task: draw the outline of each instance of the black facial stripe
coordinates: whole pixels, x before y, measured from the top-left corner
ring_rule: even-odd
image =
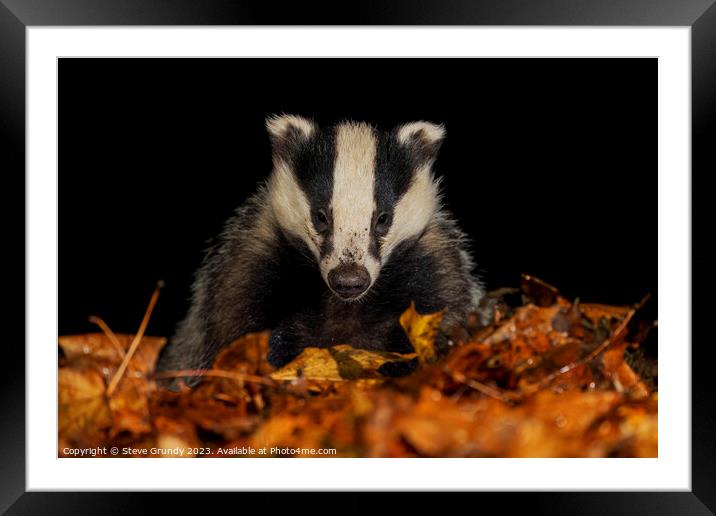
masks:
[[[330,254],[333,250],[333,233],[332,214],[328,210],[327,215],[328,219],[329,217],[330,226],[324,237],[324,238],[319,250],[321,258],[323,258]]]
[[[291,156],[290,163],[300,186],[306,195],[313,210],[324,209],[328,214],[328,209],[332,195],[333,187],[333,171],[335,163],[335,130],[331,128],[317,130],[309,140],[300,145]]]
[[[415,170],[420,163],[416,163],[415,158],[411,152],[411,147],[399,143],[395,132],[380,132],[377,136],[377,147],[375,163],[375,173],[374,194],[376,209],[372,217],[371,226],[369,251],[376,259],[380,259],[380,239],[382,235],[376,233],[376,220],[383,213],[389,213],[391,220],[395,206],[408,189],[413,178]]]
[[[380,249],[379,236],[375,234],[374,227],[371,227],[370,233],[370,237],[368,250],[369,254],[375,258],[376,260],[380,261]]]
[[[286,160],[294,173],[299,186],[306,196],[312,212],[323,210],[328,218],[329,226],[320,245],[320,255],[324,256],[331,252],[333,245],[332,230],[332,220],[330,206],[333,190],[333,173],[336,159],[335,138],[335,128],[324,128],[316,130],[308,140],[299,141],[294,139],[295,144],[289,149],[283,149],[282,158]]]

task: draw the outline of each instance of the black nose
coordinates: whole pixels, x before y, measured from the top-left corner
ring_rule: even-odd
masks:
[[[345,299],[355,298],[367,290],[370,285],[370,275],[365,267],[353,264],[354,265],[341,265],[330,271],[328,275],[328,281],[331,288],[341,297]]]

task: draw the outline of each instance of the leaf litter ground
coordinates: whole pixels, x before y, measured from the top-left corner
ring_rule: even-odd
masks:
[[[569,301],[550,285],[525,275],[520,289],[501,289],[485,296],[482,309],[491,313],[492,324],[480,326],[476,315],[461,335],[438,336],[442,313],[420,314],[411,305],[399,319],[416,352],[406,355],[357,349],[347,344],[326,348],[307,348],[292,362],[277,370],[266,362],[269,332],[248,334],[222,350],[209,371],[175,371],[156,374],[154,368],[166,338],[143,336],[160,289],[155,290],[137,335],[114,334],[101,318],[90,318],[102,332],[59,337],[58,410],[58,456],[77,456],[68,450],[115,446],[124,452],[120,456],[204,456],[217,457],[256,456],[316,456],[316,450],[335,450],[331,456],[348,457],[657,457],[658,447],[656,360],[644,353],[656,330],[656,323],[643,317],[645,300],[629,308]],[[202,382],[191,390],[181,378],[202,375]],[[179,382],[179,392],[165,388],[169,381]],[[441,336],[449,345],[435,345]]]

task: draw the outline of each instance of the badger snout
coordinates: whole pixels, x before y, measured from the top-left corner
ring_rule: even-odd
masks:
[[[371,279],[367,269],[363,266],[355,264],[342,264],[332,270],[328,273],[328,282],[331,289],[343,299],[352,299],[357,297],[364,293],[369,287],[371,283]]]

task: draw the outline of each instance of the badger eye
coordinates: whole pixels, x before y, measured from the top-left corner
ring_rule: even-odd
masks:
[[[323,232],[327,230],[329,225],[327,214],[322,210],[315,211],[313,216],[314,220],[314,225],[315,229],[319,232]]]
[[[381,213],[377,218],[375,224],[375,228],[377,233],[382,234],[386,233],[389,227],[390,223],[390,214],[386,213]]]

